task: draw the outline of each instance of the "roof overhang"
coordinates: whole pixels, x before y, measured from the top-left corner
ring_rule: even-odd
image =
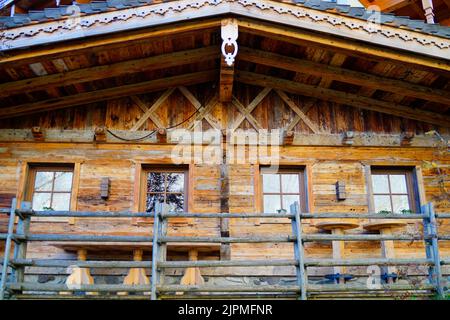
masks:
[[[131,8],[127,8],[94,14],[69,16],[62,19],[32,24],[0,31],[0,51],[6,51],[26,48],[71,40],[145,28],[203,18],[208,18],[223,15],[232,15],[260,20],[273,23],[350,39],[398,50],[402,50],[445,60],[450,60],[450,39],[418,31],[385,24],[379,24],[360,18],[351,17],[338,13],[310,8],[294,4],[263,0],[199,0],[194,2],[190,0],[182,0],[156,4],[152,4]]]

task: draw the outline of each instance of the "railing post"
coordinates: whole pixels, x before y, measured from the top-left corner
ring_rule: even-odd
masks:
[[[31,216],[26,214],[25,216],[21,216],[18,222],[16,231],[17,235],[26,237],[29,232],[31,220]],[[13,258],[15,260],[21,260],[26,259],[27,245],[27,239],[19,242],[15,247]],[[25,272],[25,266],[18,266],[14,275],[14,281],[20,283],[24,282]],[[31,202],[21,202],[20,209],[26,211],[31,210]]]
[[[424,236],[432,238],[430,239],[425,239],[425,246],[427,259],[433,260],[434,264],[429,267],[429,280],[435,287],[437,294],[440,298],[444,298],[443,278],[442,276],[441,263],[439,251],[438,235],[437,226],[436,216],[434,210],[433,205],[431,202],[421,207],[425,216],[423,220],[424,226]]]
[[[167,258],[167,243],[161,241],[161,239],[167,235],[168,223],[168,218],[164,215],[169,212],[169,205],[163,202],[161,210],[162,214],[161,216],[160,214],[159,236],[158,235],[159,241],[159,247],[157,259],[157,274],[158,284],[163,285],[165,280],[165,269],[159,267],[159,262],[165,262]]]
[[[151,281],[151,300],[157,300],[156,287],[158,283],[157,267],[157,263],[159,247],[160,221],[160,215],[162,211],[161,209],[162,205],[158,200],[155,204],[155,209],[153,227],[152,253],[152,258]]]
[[[0,300],[4,300],[7,279],[8,275],[9,259],[10,257],[11,243],[14,231],[15,216],[15,212],[17,203],[16,198],[13,198],[12,200],[9,218],[7,238],[6,239],[4,255],[0,285]]]
[[[297,282],[300,288],[300,300],[307,300],[307,276],[304,264],[304,250],[302,236],[302,226],[300,216],[299,204],[300,203],[296,202],[290,206],[290,213],[296,215],[291,219],[292,231],[294,236],[296,236],[296,240],[294,243],[294,250],[295,258],[297,262],[296,270]]]

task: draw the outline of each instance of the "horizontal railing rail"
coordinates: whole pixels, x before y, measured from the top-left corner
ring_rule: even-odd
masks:
[[[6,291],[15,296],[34,296],[30,292],[56,292],[56,297],[58,292],[94,292],[107,293],[120,292],[151,293],[152,300],[160,296],[167,297],[170,292],[195,294],[200,292],[237,294],[264,293],[295,295],[306,299],[306,291],[313,296],[322,293],[369,294],[376,292],[375,296],[389,292],[412,291],[423,294],[425,290],[430,294],[435,291],[442,296],[443,282],[441,266],[450,265],[450,258],[440,258],[438,242],[450,240],[450,235],[438,234],[436,219],[450,219],[450,213],[434,213],[432,208],[422,213],[392,214],[352,213],[301,213],[291,209],[291,213],[207,213],[173,212],[161,208],[153,213],[146,212],[72,211],[33,211],[23,204],[20,209],[0,209],[0,214],[10,215],[8,233],[0,233],[0,240],[6,241],[5,254],[2,260],[2,299]],[[297,285],[211,285],[177,285],[160,283],[165,269],[178,268],[270,267],[295,267],[297,281]],[[113,242],[134,243],[144,246],[151,246],[152,260],[142,261],[91,260],[87,261],[52,259],[26,259],[26,253],[19,250],[28,242],[78,242],[109,243]],[[421,266],[430,268],[429,283],[406,284],[382,284],[376,288],[353,284],[325,284],[321,285],[309,283],[306,268],[347,266],[358,267],[383,266]],[[229,260],[166,261],[167,244],[183,244],[210,243],[228,244],[237,243],[294,243],[295,259]],[[167,236],[167,225],[172,218],[215,219],[231,218],[240,219],[254,218],[263,219],[277,218],[290,220],[293,225],[293,235],[268,235],[232,236]],[[151,270],[151,283],[147,285],[82,285],[74,287],[63,284],[46,284],[25,282],[23,275],[25,267],[56,268],[78,267],[83,268],[143,268]],[[303,244],[309,242],[333,242],[336,241],[410,241],[420,241],[425,243],[427,258],[355,258],[351,259],[307,258],[303,256]],[[24,224],[33,222],[33,217],[124,218],[148,218],[155,225],[149,235],[137,235],[131,236],[104,234],[58,234],[25,232]],[[388,219],[410,221],[419,220],[423,222],[425,232],[401,234],[376,234],[358,231],[344,234],[301,233],[303,219],[333,219],[384,220]],[[8,259],[6,253],[15,242],[14,258]],[[19,223],[16,229],[10,220],[19,217]],[[7,277],[12,273],[12,280],[8,282]]]

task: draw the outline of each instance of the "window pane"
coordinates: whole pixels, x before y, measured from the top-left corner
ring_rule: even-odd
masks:
[[[263,174],[263,192],[266,193],[279,193],[280,191],[280,178],[278,174]]]
[[[168,194],[167,197],[167,201],[166,201],[169,205],[170,206],[169,209],[171,211],[184,211],[184,196],[181,194]]]
[[[164,196],[159,194],[155,194],[153,195],[149,195],[147,196],[146,205],[146,212],[155,212],[155,207],[156,201],[160,202],[160,203],[164,202]]]
[[[72,187],[72,181],[73,173],[71,172],[55,172],[55,178],[54,191],[65,191],[70,192]]]
[[[171,173],[167,174],[167,191],[170,192],[183,192],[184,190],[184,174],[182,173]]]
[[[375,195],[374,198],[375,212],[386,211],[392,211],[391,207],[390,198],[389,196],[379,195]]]
[[[60,211],[68,211],[70,208],[70,193],[54,193],[53,195],[52,208],[53,210]]]
[[[149,172],[147,179],[147,192],[163,192],[165,191],[164,178],[164,173]]]
[[[298,195],[283,195],[282,200],[283,198],[283,209],[285,209],[289,214],[290,210],[290,205],[295,203],[297,201],[300,207],[300,199]]]
[[[393,195],[392,197],[393,207],[394,213],[402,213],[402,210],[410,210],[408,195]]]
[[[391,191],[393,193],[407,193],[406,175],[390,175],[389,178],[390,179]]]
[[[52,172],[38,171],[36,174],[34,190],[37,191],[51,191],[52,189],[53,177],[54,173]]]
[[[285,193],[299,193],[299,175],[297,174],[283,174],[282,177],[282,192]]]
[[[277,210],[281,209],[281,201],[280,196],[276,195],[264,195],[264,212],[267,213],[277,213]]]
[[[388,176],[386,175],[372,175],[373,192],[376,193],[389,193]]]
[[[50,207],[51,193],[36,193],[33,195],[32,204],[32,209],[38,211],[50,210]]]

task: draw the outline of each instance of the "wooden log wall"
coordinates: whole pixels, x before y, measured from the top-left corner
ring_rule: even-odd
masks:
[[[0,136],[0,207],[8,207],[13,196],[23,198],[27,163],[78,163],[80,169],[76,210],[138,210],[139,173],[141,166],[147,164],[168,165],[172,163],[170,156],[174,145],[141,143],[119,144],[107,143],[3,142]],[[423,203],[433,201],[437,212],[450,212],[449,200],[442,197],[437,170],[427,168],[424,161],[438,161],[448,174],[450,162],[449,153],[439,154],[435,148],[389,147],[372,147],[282,146],[280,152],[282,165],[304,166],[308,182],[308,194],[309,210],[313,212],[368,212],[368,193],[364,166],[377,165],[404,165],[415,167],[420,174],[419,181]],[[1,120],[0,127],[21,129],[39,126],[44,129],[90,129],[101,126],[119,130],[129,130],[139,119],[143,112],[129,99],[119,99],[87,106],[37,114],[33,116]],[[335,133],[346,131],[401,133],[406,130],[420,134],[435,128],[442,134],[448,134],[448,128],[439,128],[425,123],[318,101],[306,113],[324,132]],[[148,235],[152,231],[147,221],[137,219],[103,220],[78,218],[73,221],[39,221],[32,224],[32,232],[132,235]],[[189,212],[221,212],[220,166],[214,165],[186,163],[189,168]],[[229,212],[250,212],[262,210],[259,201],[259,163],[229,165]],[[286,127],[295,115],[273,91],[254,109],[253,116],[265,128],[272,129]],[[254,219],[240,220],[230,219],[230,236],[242,236],[250,234],[290,234],[290,225],[287,221]],[[292,258],[292,245],[256,244],[232,244],[231,259]],[[173,125],[182,121],[195,111],[193,105],[177,90],[157,111],[165,126]],[[220,223],[215,220],[192,220],[183,219],[171,224],[168,235],[220,236]],[[375,243],[352,242],[347,244],[347,254],[351,257],[380,257],[380,246]],[[225,128],[240,114],[233,106],[218,103],[210,114]],[[395,244],[399,257],[423,257],[425,253],[421,242]],[[30,246],[29,257],[55,257],[63,255],[63,251],[48,244]],[[235,97],[245,106],[260,92],[261,88],[236,85]],[[306,248],[307,257],[331,257],[331,245],[324,243],[309,243]],[[213,84],[188,88],[203,105],[218,91]],[[109,177],[111,182],[110,196],[106,201],[100,198],[100,182],[102,177]],[[347,200],[336,201],[335,181],[342,181],[346,184]],[[310,219],[304,226],[306,232],[320,232],[314,226],[317,221]],[[290,96],[299,107],[311,102],[308,98]],[[294,131],[310,133],[310,128],[300,121]],[[140,97],[151,105],[158,97],[158,93]],[[441,256],[450,256],[450,245],[442,243]],[[149,130],[157,128],[149,119],[142,129]],[[412,223],[408,227],[409,232],[420,229],[420,225]],[[256,271],[245,268],[239,272],[251,274]],[[449,233],[449,225],[442,225],[440,230]],[[240,128],[251,128],[246,119]],[[212,275],[226,271],[208,270]],[[4,220],[0,230],[5,233]],[[364,232],[360,228],[350,232]],[[447,191],[450,183],[445,181]],[[209,127],[204,120],[204,129]],[[267,272],[275,272],[272,267]]]

